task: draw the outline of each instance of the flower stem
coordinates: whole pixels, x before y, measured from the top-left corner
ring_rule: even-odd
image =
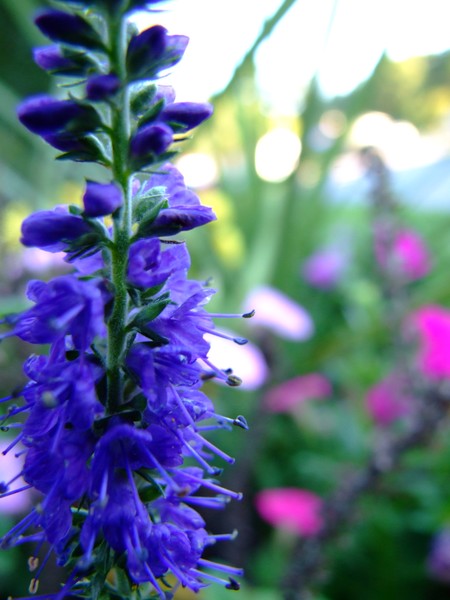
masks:
[[[126,19],[120,15],[112,18],[109,23],[110,54],[111,70],[117,74],[122,83],[122,88],[113,105],[111,118],[112,172],[114,181],[119,185],[123,193],[123,205],[113,220],[113,246],[111,252],[111,275],[114,288],[114,303],[112,313],[108,325],[108,351],[107,362],[108,382],[107,409],[110,414],[114,412],[122,402],[123,377],[121,368],[121,364],[126,344],[126,334],[125,329],[128,310],[128,295],[126,283],[126,273],[128,261],[128,253],[131,235],[131,196],[130,175],[128,167],[128,148],[130,133],[130,122],[129,93],[126,81]]]

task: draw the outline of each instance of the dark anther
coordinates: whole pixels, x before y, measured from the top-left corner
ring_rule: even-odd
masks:
[[[238,377],[235,375],[228,375],[226,382],[230,387],[237,387],[241,385],[242,384],[242,380]]]
[[[233,425],[235,425],[242,428],[246,430],[249,430],[249,427],[246,420],[244,416],[240,415],[238,415],[233,421]]]
[[[229,580],[230,583],[225,586],[225,588],[231,590],[236,591],[240,590],[240,585],[237,581],[230,577]]]
[[[255,314],[255,310],[253,309],[252,311],[245,313],[242,316],[242,318],[247,318],[245,319],[252,318]]]

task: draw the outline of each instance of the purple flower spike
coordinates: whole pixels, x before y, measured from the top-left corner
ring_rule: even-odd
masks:
[[[89,78],[87,82],[86,89],[87,99],[94,101],[103,101],[107,100],[116,94],[120,88],[120,80],[115,74],[103,74],[101,75],[97,75]]]
[[[98,217],[111,214],[123,204],[123,198],[120,189],[113,183],[107,184],[103,184],[92,181],[87,181],[86,190],[83,197],[84,209],[84,214],[89,217]]]
[[[170,127],[164,124],[160,123],[145,126],[136,133],[131,140],[130,145],[130,153],[133,158],[144,158],[149,156],[162,154],[171,145],[173,138],[173,133]]]
[[[81,217],[69,214],[65,209],[60,207],[52,211],[40,211],[32,214],[23,221],[21,242],[24,246],[31,247],[37,247],[52,252],[58,252],[65,249],[69,243],[90,232],[91,230],[89,226]]]
[[[28,99],[19,105],[17,112],[20,122],[32,132],[42,136],[49,135],[65,130],[76,131],[79,133],[85,133],[93,131],[100,123],[99,117],[95,110],[88,106],[84,106],[72,100],[56,100],[52,96],[42,95],[38,95]]]
[[[161,119],[171,125],[175,131],[187,132],[197,126],[212,115],[213,111],[213,107],[208,103],[179,102],[171,104],[165,107],[161,115]]]
[[[89,23],[79,16],[66,13],[62,11],[51,9],[40,11],[34,22],[43,34],[53,41],[66,44],[75,45],[92,49],[102,49],[103,45],[99,36]]]

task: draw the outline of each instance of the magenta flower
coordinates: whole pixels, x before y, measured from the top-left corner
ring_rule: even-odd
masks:
[[[337,248],[324,248],[316,252],[306,259],[302,265],[301,274],[304,280],[313,287],[325,290],[330,290],[334,288],[341,279],[347,265],[347,258],[342,251]]]
[[[384,269],[393,269],[393,271],[408,281],[419,279],[427,275],[431,268],[431,262],[428,250],[422,238],[414,230],[400,230],[396,234],[390,250],[389,243],[386,239],[386,232],[379,228],[375,233],[375,254],[378,264]]]
[[[418,335],[419,346],[417,359],[418,367],[423,374],[434,379],[445,378],[450,377],[450,311],[437,305],[425,305],[414,312],[410,317],[408,321],[408,329]]]
[[[405,380],[398,373],[393,373],[369,389],[366,395],[366,406],[367,410],[377,425],[386,426],[398,419],[406,415],[411,409],[411,400],[405,392]]]
[[[263,286],[254,289],[245,302],[245,310],[255,310],[255,315],[249,322],[250,326],[255,325],[261,326],[269,329],[283,338],[292,340],[301,341],[309,339],[314,334],[314,324],[308,312],[301,306],[275,288],[267,286]]]
[[[274,488],[260,491],[255,498],[255,503],[257,511],[262,518],[274,527],[278,528],[307,537],[316,535],[320,530],[323,524],[323,520],[321,513],[323,503],[321,498],[317,495],[307,490],[295,488]]]
[[[330,395],[332,391],[329,381],[322,375],[318,373],[311,373],[306,375],[294,377],[270,389],[264,397],[264,407],[270,412],[286,412],[295,411],[296,408],[309,400],[317,399],[326,397]]]

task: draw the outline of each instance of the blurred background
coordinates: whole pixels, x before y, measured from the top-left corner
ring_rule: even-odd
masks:
[[[224,415],[244,414],[251,429],[220,435],[219,444],[236,458],[236,464],[224,472],[226,485],[245,494],[244,501],[230,505],[226,514],[207,515],[213,531],[240,530],[237,540],[215,554],[247,569],[241,599],[276,600],[281,598],[280,585],[290,564],[301,559],[294,551],[299,540],[313,539],[323,524],[322,502],[355,473],[360,472],[389,436],[402,435],[417,417],[417,381],[444,384],[450,377],[450,7],[446,0],[377,0],[248,0],[173,2],[160,15],[142,14],[135,21],[140,28],[158,21],[172,32],[192,37],[184,60],[164,82],[175,85],[178,100],[213,101],[216,113],[184,146],[177,165],[204,204],[214,207],[218,221],[186,237],[193,257],[193,277],[210,279],[217,292],[210,310],[236,313],[256,309],[254,319],[217,322],[217,327],[250,339],[246,346],[223,345],[212,339],[211,360],[221,368],[231,367],[243,381],[241,388],[227,389],[208,381],[206,390]],[[442,600],[450,597],[450,445],[448,424],[443,413],[441,426],[428,443],[405,453],[400,466],[356,501],[337,534],[324,545],[324,567],[306,584],[314,600]],[[30,278],[47,279],[68,268],[59,255],[19,247],[20,223],[30,211],[80,201],[85,177],[95,178],[95,167],[54,161],[56,151],[28,132],[16,120],[15,108],[21,98],[50,89],[50,78],[33,64],[30,48],[47,43],[31,23],[39,0],[0,0],[0,314],[24,308],[24,288]],[[28,549],[22,548],[0,553],[0,597],[27,595],[28,577],[23,571]],[[31,349],[11,340],[0,345],[1,390],[4,395],[24,381],[20,366]],[[32,501],[14,499],[5,507],[0,504],[0,531],[8,530]],[[220,600],[230,593],[215,586],[200,595],[206,600]],[[43,580],[42,594],[54,584]]]

